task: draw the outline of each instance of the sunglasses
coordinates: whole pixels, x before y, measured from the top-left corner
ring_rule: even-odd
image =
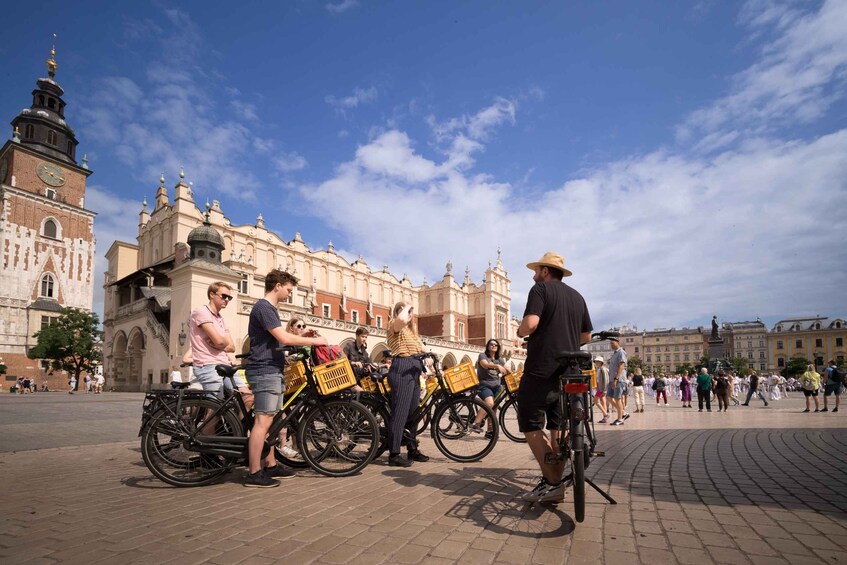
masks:
[[[498,344],[494,343],[490,343],[489,342],[488,347],[498,347]]]
[[[305,328],[305,325],[303,324],[295,324],[293,327],[296,329],[301,329]]]
[[[233,298],[233,296],[226,294],[219,294],[218,296],[222,299],[226,301],[231,301]]]

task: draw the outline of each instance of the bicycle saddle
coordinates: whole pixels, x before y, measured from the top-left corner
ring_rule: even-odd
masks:
[[[216,371],[220,376],[225,377],[232,377],[238,369],[242,367],[221,364],[216,366]]]
[[[568,362],[572,360],[579,362],[580,361],[590,361],[592,357],[590,352],[580,350],[578,351],[562,351],[556,354],[555,357],[558,362],[563,363]]]

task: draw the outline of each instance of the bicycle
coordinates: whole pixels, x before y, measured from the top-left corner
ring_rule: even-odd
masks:
[[[499,428],[492,410],[472,392],[467,392],[467,388],[459,390],[450,383],[440,368],[437,355],[433,353],[425,353],[412,356],[420,360],[432,359],[435,372],[436,385],[432,388],[428,387],[425,397],[410,418],[411,425],[419,429],[422,421],[427,418],[432,422],[431,435],[436,446],[443,455],[457,462],[473,462],[481,460],[493,449],[499,436]],[[378,455],[383,454],[388,448],[388,439],[387,427],[390,420],[390,391],[384,375],[372,373],[369,377],[376,385],[372,388],[366,383],[364,387],[367,391],[359,394],[362,403],[369,407],[380,422],[380,431],[381,443],[378,449]],[[471,428],[478,410],[484,410],[494,423],[492,433],[490,437]],[[466,369],[453,368],[446,370],[452,372]],[[475,373],[471,369],[473,378],[475,382]]]
[[[564,351],[555,356],[563,370],[558,377],[561,384],[559,400],[564,430],[559,435],[556,452],[548,455],[551,465],[566,460],[571,462],[571,472],[562,479],[571,482],[574,494],[575,518],[577,522],[583,522],[585,514],[585,488],[586,482],[612,504],[617,504],[613,498],[585,476],[585,470],[590,464],[591,456],[600,456],[604,454],[595,450],[597,444],[593,424],[593,404],[590,399],[592,356],[588,351]],[[600,332],[591,335],[599,342],[620,335],[616,332]]]
[[[223,400],[203,392],[181,388],[173,391],[155,391],[146,395],[140,432],[142,456],[146,466],[160,480],[177,487],[199,486],[209,484],[237,466],[247,464],[247,423],[252,427],[252,415],[246,408],[239,392],[228,392]],[[348,362],[344,359],[314,367],[309,364],[303,351],[285,348],[294,363],[298,363],[304,378],[294,392],[285,399],[282,409],[275,415],[265,443],[263,458],[270,449],[279,447],[279,431],[297,422],[297,444],[306,464],[319,473],[329,476],[347,476],[357,473],[373,459],[379,446],[379,429],[375,418],[367,408],[357,401],[334,394],[339,387],[352,386],[355,382]],[[215,368],[221,376],[231,382],[239,367],[219,365]]]

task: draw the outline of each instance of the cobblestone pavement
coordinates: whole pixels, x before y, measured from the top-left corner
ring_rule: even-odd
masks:
[[[529,506],[519,500],[520,493],[535,483],[537,473],[527,447],[502,439],[492,454],[480,463],[462,465],[445,459],[427,438],[422,445],[433,461],[406,469],[388,468],[384,458],[369,465],[360,476],[332,480],[307,472],[275,489],[245,489],[239,484],[244,470],[235,471],[218,484],[196,489],[174,489],[152,478],[141,460],[137,441],[0,453],[2,516],[0,531],[0,563],[272,563],[361,564],[392,563],[604,563],[608,564],[711,563],[847,563],[847,419],[844,414],[802,414],[802,399],[792,398],[764,407],[734,408],[727,413],[698,413],[696,409],[648,407],[646,414],[634,414],[624,427],[598,430],[605,457],[594,459],[587,474],[619,502],[612,506],[589,487],[586,521],[575,525],[570,492],[563,504]],[[0,399],[0,434],[9,433],[7,410],[12,403]],[[108,395],[86,406],[96,422],[101,405],[108,414]],[[76,411],[64,401],[52,410]],[[136,416],[126,427],[137,428]]]

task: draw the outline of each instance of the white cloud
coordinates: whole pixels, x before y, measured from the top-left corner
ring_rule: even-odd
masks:
[[[324,6],[330,13],[335,14],[340,14],[358,6],[359,2],[356,0],[343,0],[337,4],[329,3]]]
[[[237,100],[233,100],[230,102],[237,115],[247,120],[254,121],[258,120],[257,107],[253,104],[252,104]]]
[[[796,123],[808,123],[822,117],[834,101],[843,97],[847,72],[847,5],[842,1],[826,0],[817,12],[802,12],[794,7],[765,0],[755,0],[746,4],[740,19],[753,33],[773,35],[762,47],[759,60],[733,78],[731,90],[727,95],[692,113],[677,129],[677,137],[682,141],[701,134],[706,135],[727,127],[758,134]]]
[[[356,109],[359,105],[375,101],[379,95],[376,87],[372,86],[365,89],[359,88],[354,89],[353,94],[340,98],[328,94],[325,98],[325,102],[337,110],[336,111],[344,115],[347,110]]]
[[[291,152],[286,154],[281,155],[274,160],[274,163],[278,170],[284,173],[300,170],[307,166],[307,162],[304,157],[295,152]]]

